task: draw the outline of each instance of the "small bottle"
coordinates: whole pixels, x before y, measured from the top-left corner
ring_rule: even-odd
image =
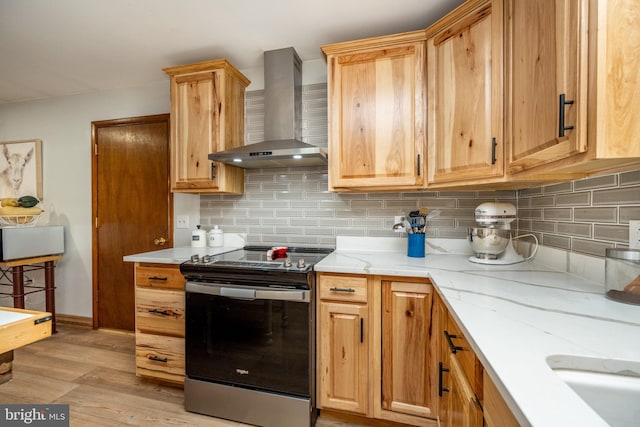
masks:
[[[201,229],[201,225],[197,225],[195,230],[193,230],[191,240],[191,247],[206,247],[206,231]]]
[[[208,247],[220,247],[224,246],[224,234],[222,230],[217,226],[219,225],[214,225],[214,228],[209,231],[208,236]]]

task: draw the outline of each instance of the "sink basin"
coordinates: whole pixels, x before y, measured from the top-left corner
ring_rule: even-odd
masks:
[[[602,418],[612,427],[638,426],[640,415],[640,364],[633,362],[565,356],[552,356],[546,361],[556,374],[570,387]]]

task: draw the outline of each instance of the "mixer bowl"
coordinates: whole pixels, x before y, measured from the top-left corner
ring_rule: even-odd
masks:
[[[510,241],[511,234],[511,230],[505,229],[478,227],[471,227],[468,231],[468,240],[472,249],[478,258],[490,258],[494,259],[506,249]]]

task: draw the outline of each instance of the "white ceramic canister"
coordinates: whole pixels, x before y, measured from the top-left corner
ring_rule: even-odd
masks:
[[[191,247],[206,247],[206,231],[201,229],[201,225],[197,225],[195,230],[192,231],[191,242]]]
[[[210,230],[208,234],[208,247],[220,247],[224,246],[224,234],[222,230],[217,226],[219,225],[214,225],[213,229]]]

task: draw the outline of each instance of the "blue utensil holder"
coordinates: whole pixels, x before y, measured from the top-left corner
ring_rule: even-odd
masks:
[[[425,257],[425,233],[415,233],[413,234],[408,234],[408,253],[407,253],[409,257]]]

